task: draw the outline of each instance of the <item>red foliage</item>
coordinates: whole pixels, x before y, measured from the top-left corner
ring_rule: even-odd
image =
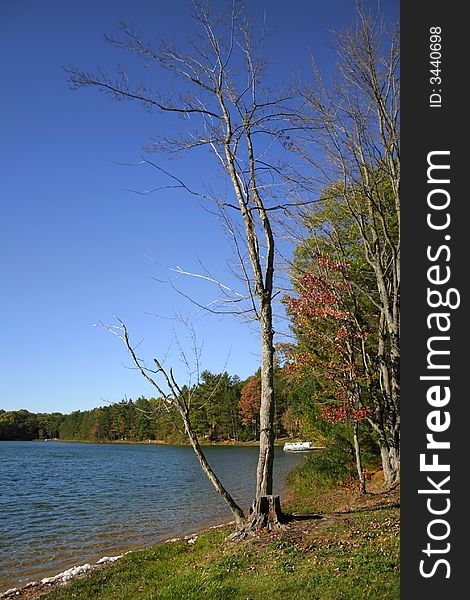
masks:
[[[249,378],[247,382],[241,391],[239,403],[239,407],[240,417],[243,425],[247,425],[251,423],[256,423],[256,420],[259,413],[261,396],[261,380],[257,377],[254,376]]]
[[[368,406],[362,406],[360,407],[351,409],[351,416],[350,418],[356,421],[360,421],[365,419],[370,416],[371,412]]]
[[[331,317],[337,319],[345,319],[349,317],[350,313],[340,307],[341,300],[337,290],[327,282],[325,278],[308,273],[301,279],[301,291],[298,298],[288,298],[288,309],[299,317],[316,318],[326,318]]]
[[[364,406],[358,408],[354,408],[343,402],[342,404],[334,406],[330,404],[322,406],[320,416],[324,420],[330,423],[344,422],[348,420],[352,420],[359,421],[363,420],[369,416],[370,412],[369,408]]]
[[[100,438],[102,433],[102,429],[100,424],[98,420],[96,420],[91,430],[91,433],[94,438]]]

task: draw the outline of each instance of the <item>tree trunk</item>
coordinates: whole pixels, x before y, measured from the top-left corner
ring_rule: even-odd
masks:
[[[279,496],[272,496],[273,486],[274,432],[274,355],[273,342],[272,311],[270,302],[265,302],[261,308],[260,323],[262,346],[261,386],[260,427],[260,439],[259,456],[257,468],[256,495],[245,524],[240,530],[231,535],[229,539],[241,539],[263,527],[269,530],[284,528],[285,519],[281,509]]]
[[[282,527],[286,519],[282,512],[280,502],[280,497],[277,495],[263,495],[256,499],[251,507],[249,521],[251,522],[255,529],[262,528],[266,528],[269,530]]]
[[[230,540],[239,540],[244,538],[262,528],[269,531],[285,529],[287,520],[281,509],[280,498],[278,495],[263,495],[256,499],[250,509],[250,513],[247,519],[246,525],[233,533],[227,538]]]
[[[261,314],[261,333],[262,349],[261,382],[260,425],[260,446],[257,470],[256,493],[256,503],[263,496],[271,495],[273,490],[274,431],[274,372],[273,337],[271,305],[262,307]]]
[[[388,489],[400,481],[400,465],[399,454],[397,449],[385,442],[380,444],[381,457],[384,476],[384,487]]]
[[[354,435],[353,433],[354,441],[354,449],[355,453],[356,465],[357,470],[359,479],[359,490],[361,495],[366,494],[366,486],[364,472],[362,462],[360,445],[359,438],[359,425],[358,421],[354,421]]]

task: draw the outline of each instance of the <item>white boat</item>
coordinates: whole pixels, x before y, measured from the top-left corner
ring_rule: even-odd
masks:
[[[283,450],[287,452],[297,452],[308,451],[318,449],[313,444],[313,443],[308,441],[304,442],[298,441],[300,442],[286,442],[283,447]]]

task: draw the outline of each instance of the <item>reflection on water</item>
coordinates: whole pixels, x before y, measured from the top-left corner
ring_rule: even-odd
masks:
[[[146,546],[168,537],[187,534],[204,525],[231,519],[231,514],[203,474],[190,447],[176,446],[115,444],[109,445],[50,442],[0,442],[0,591],[57,573],[74,565],[95,561],[105,555],[114,555],[131,548]],[[227,488],[244,507],[253,499],[258,448],[214,446],[206,449],[207,458]],[[287,454],[277,447],[275,457],[275,492],[279,493],[285,474],[303,459],[301,455]]]

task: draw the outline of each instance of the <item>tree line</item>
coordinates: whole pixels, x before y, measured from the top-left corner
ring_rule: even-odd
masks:
[[[16,411],[7,411],[0,409],[0,440],[29,440],[51,438],[58,438],[60,435],[60,427],[67,415],[58,412],[50,413],[32,413],[24,409]]]
[[[177,411],[162,409],[161,399],[140,397],[135,400],[129,399],[83,411],[79,410],[68,413],[33,413],[26,410],[10,411],[0,410],[0,441],[39,440],[83,441],[96,443],[129,442],[159,442],[171,444],[187,444],[188,440]],[[283,365],[277,365],[274,378],[276,395],[275,432],[278,439],[310,439],[319,445],[331,447],[334,455],[339,456],[345,470],[350,476],[354,476],[354,438],[348,417],[325,411],[324,397],[326,392],[325,380],[298,369],[286,360]],[[260,371],[243,381],[227,373],[215,374],[206,370],[201,373],[201,381],[190,390],[193,399],[191,417],[195,433],[203,443],[242,443],[259,441]],[[360,441],[369,464],[379,465],[379,448],[376,435],[367,422],[361,420]],[[279,352],[286,352],[286,348],[279,348]]]
[[[146,398],[142,396],[135,400],[130,399],[84,411],[75,411],[69,414],[56,413],[32,413],[26,410],[12,411],[0,410],[0,440],[19,440],[52,439],[104,442],[117,441],[160,441],[168,443],[187,443],[187,438],[182,429],[182,423],[177,411],[163,409],[159,398]],[[202,372],[200,382],[191,391],[193,397],[192,418],[194,428],[199,438],[208,442],[247,442],[259,439],[259,395],[260,383],[259,372],[244,381],[227,373],[215,374],[206,370]],[[298,433],[298,424],[292,417],[292,409],[288,403],[288,399],[282,390],[285,385],[279,368],[276,377],[279,399],[276,411],[276,432],[279,437]]]

